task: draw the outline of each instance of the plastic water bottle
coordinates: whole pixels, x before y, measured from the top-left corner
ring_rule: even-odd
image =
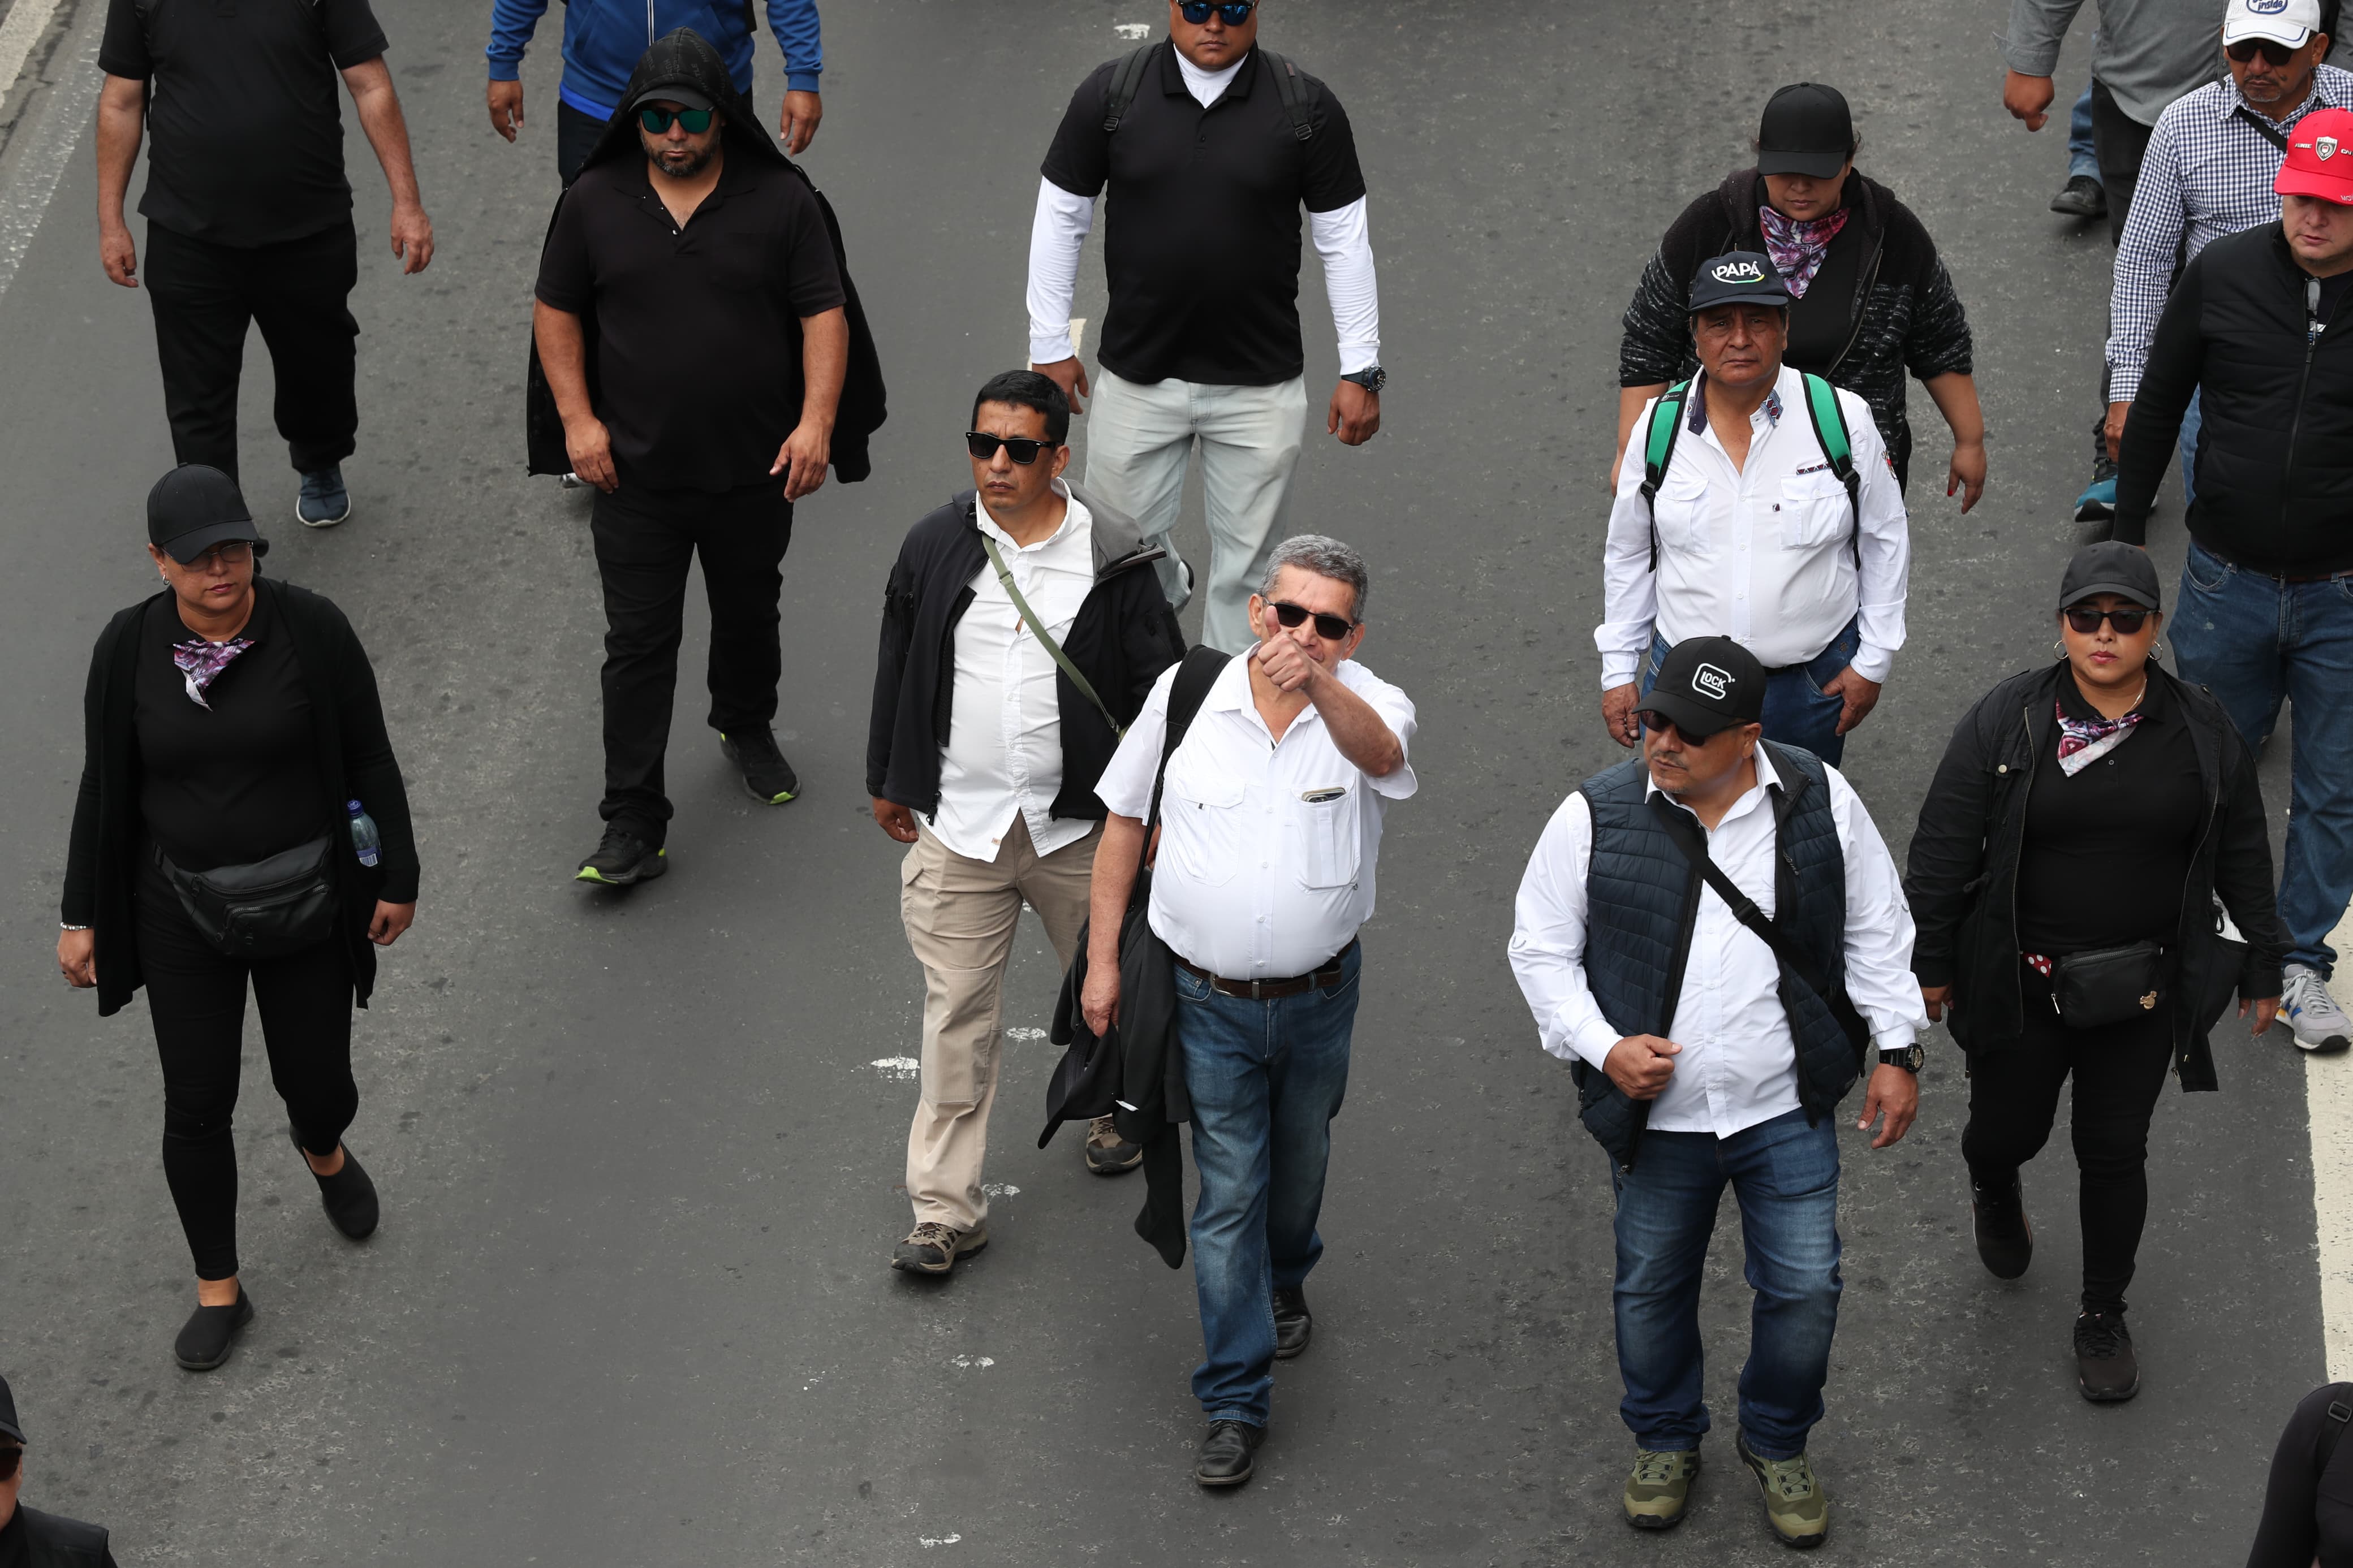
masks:
[[[380,860],[382,843],[377,825],[364,811],[359,799],[347,801],[351,834],[357,858],[364,867],[375,868]]]

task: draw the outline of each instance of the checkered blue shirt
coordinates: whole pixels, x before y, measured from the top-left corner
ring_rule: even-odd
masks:
[[[2226,77],[2179,98],[2163,111],[2149,141],[2114,264],[2110,336],[2106,352],[2112,401],[2129,402],[2136,396],[2158,321],[2174,279],[2177,253],[2185,262],[2214,239],[2278,219],[2282,203],[2273,188],[2284,153],[2236,111],[2245,103],[2234,81]],[[2327,107],[2353,108],[2353,72],[2324,64],[2316,68],[2313,91],[2287,121],[2273,122],[2284,134],[2313,110]]]

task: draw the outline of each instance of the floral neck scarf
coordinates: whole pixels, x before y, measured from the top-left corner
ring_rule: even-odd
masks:
[[[182,671],[186,692],[191,700],[209,710],[210,705],[202,693],[242,653],[256,646],[253,638],[238,637],[216,644],[198,637],[172,645],[174,663]]]
[[[1803,221],[1788,218],[1768,205],[1758,209],[1766,251],[1786,281],[1791,298],[1801,300],[1823,263],[1829,245],[1842,228],[1851,213],[1843,207],[1821,218]]]
[[[2071,777],[2123,744],[2146,715],[2137,709],[2116,720],[2098,719],[2080,720],[2070,718],[2062,704],[2055,710],[2061,735],[2056,756],[2063,774]]]

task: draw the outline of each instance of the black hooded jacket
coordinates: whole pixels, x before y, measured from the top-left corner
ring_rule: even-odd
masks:
[[[825,220],[842,290],[849,341],[849,363],[832,438],[830,462],[835,474],[845,484],[871,476],[870,438],[887,418],[886,395],[877,350],[849,270],[839,221],[830,205],[801,168],[785,156],[733,86],[722,56],[692,29],[679,28],[649,46],[631,78],[622,101],[626,106],[656,88],[673,84],[690,88],[720,108],[728,158],[782,167],[807,185]],[[528,472],[558,475],[571,470],[561,422],[533,342],[525,392]],[[583,172],[619,156],[643,157],[634,115],[617,113],[582,165]],[[596,332],[591,321],[586,332],[588,384],[597,387]]]

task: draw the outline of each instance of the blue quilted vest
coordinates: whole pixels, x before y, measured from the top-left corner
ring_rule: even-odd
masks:
[[[1594,838],[1587,883],[1588,916],[1584,964],[1588,984],[1603,1016],[1621,1036],[1650,1034],[1670,1038],[1703,881],[1648,805],[1648,766],[1637,757],[1597,775],[1579,787],[1592,815]],[[1822,762],[1803,750],[1761,742],[1781,783],[1770,790],[1778,829],[1774,921],[1803,951],[1813,972],[1835,988],[1842,985],[1845,913],[1843,863]],[[1799,1092],[1811,1122],[1836,1106],[1862,1074],[1861,1055],[1820,997],[1784,964],[1779,993],[1797,1047]],[[1621,1169],[1632,1169],[1649,1104],[1630,1100],[1601,1071],[1580,1061],[1573,1065],[1583,1122]]]

